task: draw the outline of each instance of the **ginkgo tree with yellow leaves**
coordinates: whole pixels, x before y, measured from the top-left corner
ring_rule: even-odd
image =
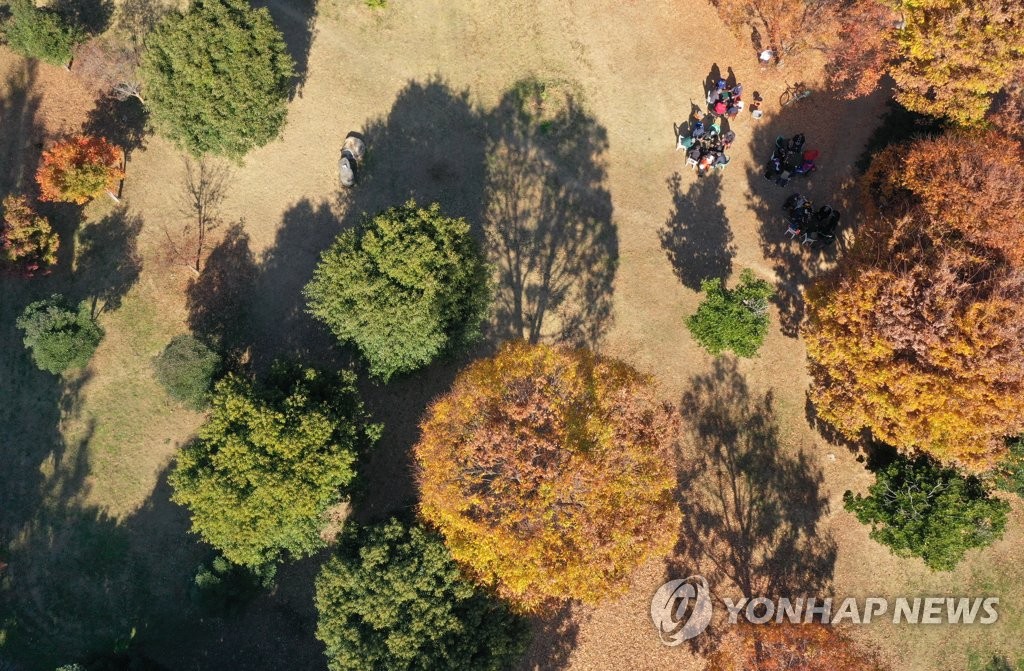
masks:
[[[535,610],[550,599],[573,599],[594,602],[625,589],[631,573],[649,558],[669,553],[677,537],[681,518],[675,497],[674,442],[677,422],[674,410],[658,399],[652,381],[621,362],[596,356],[589,352],[516,342],[505,345],[495,357],[475,362],[458,376],[451,391],[431,405],[423,422],[421,440],[415,447],[422,517],[441,532],[453,556],[477,582],[493,588],[519,611]]]

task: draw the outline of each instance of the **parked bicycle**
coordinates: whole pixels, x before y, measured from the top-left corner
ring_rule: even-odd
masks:
[[[790,104],[806,98],[811,95],[812,90],[806,87],[802,81],[791,85],[787,85],[787,87],[780,97],[780,106],[784,107]]]

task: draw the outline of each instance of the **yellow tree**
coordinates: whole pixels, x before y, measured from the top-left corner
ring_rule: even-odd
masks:
[[[887,150],[876,159],[864,182],[866,218],[854,247],[833,277],[814,286],[808,293],[808,319],[804,331],[814,378],[811,394],[821,417],[852,438],[867,428],[875,438],[910,452],[924,450],[941,460],[975,468],[984,467],[1005,450],[1004,438],[1024,431],[1024,257],[1018,245],[1024,226],[1011,212],[1024,205],[1024,167],[1021,146],[993,131],[983,134],[954,133]],[[988,147],[980,156],[962,149],[973,146]]]
[[[1024,3],[1014,0],[902,0],[898,5],[905,22],[903,29],[895,33],[895,58],[889,71],[897,85],[897,99],[909,109],[934,116],[946,117],[961,125],[973,125],[983,120],[996,94],[1004,88],[1024,63]]]
[[[515,342],[505,346],[495,357],[475,362],[458,376],[451,391],[432,405],[421,426],[423,436],[415,448],[423,517],[443,534],[454,558],[480,583],[493,587],[519,610],[534,610],[550,599],[580,599],[592,603],[624,589],[632,572],[647,559],[667,553],[677,538],[681,517],[673,492],[675,488],[674,445],[677,423],[673,409],[658,400],[650,379],[618,361],[598,357],[588,352]]]

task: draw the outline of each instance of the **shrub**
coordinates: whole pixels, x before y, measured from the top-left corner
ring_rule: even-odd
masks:
[[[195,156],[210,153],[239,159],[252,149],[265,145],[279,135],[287,114],[286,104],[294,67],[282,36],[265,8],[254,9],[244,0],[196,0],[186,15],[172,14],[147,36],[141,69],[147,100],[156,129]]]
[[[769,325],[768,300],[774,292],[770,284],[763,280],[756,279],[752,271],[745,269],[741,274],[740,284],[733,290],[724,289],[720,279],[716,278],[702,281],[701,289],[707,295],[695,314],[687,319],[686,324],[694,338],[709,352],[717,355],[729,349],[741,357],[754,357],[763,342]]]
[[[220,364],[220,357],[203,343],[192,335],[182,334],[174,337],[155,361],[156,377],[172,397],[197,409],[205,407],[212,379]]]
[[[29,304],[16,322],[17,327],[24,332],[24,344],[31,350],[33,359],[39,368],[55,374],[86,366],[102,338],[104,332],[95,321],[84,303],[75,311],[69,308],[61,295],[55,294],[49,298]]]
[[[305,293],[310,313],[327,324],[339,340],[353,343],[367,360],[372,374],[386,381],[396,373],[410,372],[426,365],[443,352],[476,339],[490,301],[488,272],[465,220],[445,217],[436,203],[424,210],[411,201],[402,206],[391,208],[344,234],[324,254]]]
[[[889,547],[895,555],[903,557],[918,556],[933,570],[953,570],[969,549],[985,547],[1002,537],[1009,508],[1008,503],[990,497],[977,477],[960,475],[955,469],[943,467],[927,457],[912,459],[900,458],[878,472],[867,497],[847,491],[844,495],[844,507],[856,515],[861,523],[871,525],[871,538]]]
[[[355,477],[355,459],[379,437],[380,427],[368,423],[369,417],[356,390],[354,373],[343,372],[334,380],[312,369],[292,370],[277,365],[266,385],[258,386],[231,373],[213,387],[210,418],[199,430],[198,438],[179,454],[177,465],[170,477],[174,501],[190,508],[193,531],[222,552],[226,560],[252,568],[280,560],[284,552],[297,559],[309,555],[326,545],[321,535],[327,509],[340,501]]]
[[[479,583],[494,587],[520,610],[536,610],[549,599],[579,599],[592,603],[624,590],[634,569],[650,558],[669,551],[677,536],[681,516],[673,495],[676,484],[674,464],[675,412],[659,400],[650,380],[623,363],[586,352],[516,342],[505,345],[495,357],[473,363],[458,376],[451,391],[431,405],[421,425],[421,439],[415,448],[422,516],[441,531],[453,555]]]
[[[0,229],[0,253],[5,260],[12,263],[24,263],[29,271],[56,263],[60,237],[52,229],[47,219],[38,215],[29,205],[25,196],[8,195],[3,201],[3,225]]]
[[[37,8],[31,0],[12,0],[9,5],[10,15],[4,24],[3,28],[7,43],[13,50],[27,57],[37,59],[56,65],[67,65],[71,60],[73,47],[85,37],[74,27],[66,24],[57,13],[47,8]]]
[[[59,142],[43,153],[41,166],[35,175],[41,191],[40,200],[71,202],[82,205],[107,190],[113,190],[125,175],[121,167],[123,152],[104,138],[84,135],[79,135]]]
[[[255,597],[260,591],[268,589],[274,585],[276,574],[276,564],[269,564],[252,568],[234,564],[221,556],[216,556],[207,564],[200,565],[194,578],[192,591],[190,595],[193,601],[205,611],[214,614],[229,614],[237,612]]]
[[[338,555],[324,564],[316,582],[316,604],[319,614],[317,638],[324,642],[330,671],[362,671],[368,669],[387,669],[391,671],[500,671],[507,668],[522,653],[526,630],[525,624],[502,605],[462,578],[459,569],[440,538],[417,525],[408,528],[395,519],[378,526],[362,528],[347,535]]]

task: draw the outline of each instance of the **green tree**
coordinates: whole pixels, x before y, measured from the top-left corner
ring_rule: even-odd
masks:
[[[977,477],[963,475],[951,468],[944,467],[927,457],[911,459],[901,458],[879,471],[867,497],[847,491],[844,495],[844,507],[856,515],[861,523],[871,525],[871,538],[889,547],[894,554],[903,557],[920,556],[932,570],[952,570],[970,549],[985,547],[1001,537],[1005,528],[1009,506],[1005,501],[991,498]]]
[[[524,650],[526,627],[501,604],[465,580],[441,539],[421,526],[406,527],[395,519],[386,523],[349,532],[339,554],[324,565],[316,582],[316,603],[319,614],[317,637],[325,643],[330,671],[359,671],[382,668],[391,671],[497,671],[508,668]]]
[[[255,568],[281,559],[284,552],[295,558],[307,556],[326,545],[321,535],[328,509],[341,501],[355,475],[355,460],[379,437],[380,427],[371,423],[355,387],[355,374],[344,370],[335,380],[312,369],[296,370],[277,365],[266,384],[258,386],[231,373],[216,384],[212,393],[210,418],[199,430],[198,438],[181,452],[170,478],[174,500],[190,509],[193,529],[232,562]]]
[[[1007,454],[996,466],[994,474],[994,483],[998,489],[1024,497],[1024,437],[1019,437],[1010,443]]]
[[[84,35],[74,27],[66,24],[57,13],[47,8],[37,8],[31,0],[12,0],[9,5],[10,15],[3,25],[3,31],[8,45],[15,51],[27,57],[37,59],[56,65],[67,65],[71,60],[73,47],[84,39]]]
[[[57,374],[69,369],[81,368],[87,365],[103,336],[103,331],[93,318],[86,303],[81,304],[76,311],[68,307],[63,296],[54,293],[50,298],[29,304],[16,322],[17,327],[24,332],[24,344],[31,350],[34,361],[40,369]]]
[[[413,371],[426,365],[443,352],[479,338],[480,325],[488,310],[491,295],[487,268],[464,220],[443,216],[437,203],[424,210],[411,200],[403,206],[391,208],[366,221],[357,230],[345,231],[325,253],[305,291],[310,313],[327,324],[339,340],[353,343],[367,360],[372,374],[386,381],[394,374]]]
[[[147,101],[155,126],[165,135],[193,154],[213,153],[239,159],[252,149],[267,144],[279,135],[286,118],[286,104],[294,67],[282,37],[266,9],[252,9],[245,0],[197,0],[186,15],[171,14],[147,37],[141,70]]]
[[[181,334],[174,337],[155,361],[154,365],[157,378],[171,396],[200,410],[206,405],[208,392],[214,375],[220,364],[220,357],[202,342],[190,334]]]
[[[739,286],[731,290],[724,288],[720,279],[716,278],[705,280],[701,283],[701,289],[707,295],[695,314],[687,318],[686,325],[696,340],[711,353],[717,355],[729,349],[740,357],[754,357],[763,342],[769,325],[768,300],[774,292],[769,282],[755,278],[752,270],[746,269],[741,273]]]

